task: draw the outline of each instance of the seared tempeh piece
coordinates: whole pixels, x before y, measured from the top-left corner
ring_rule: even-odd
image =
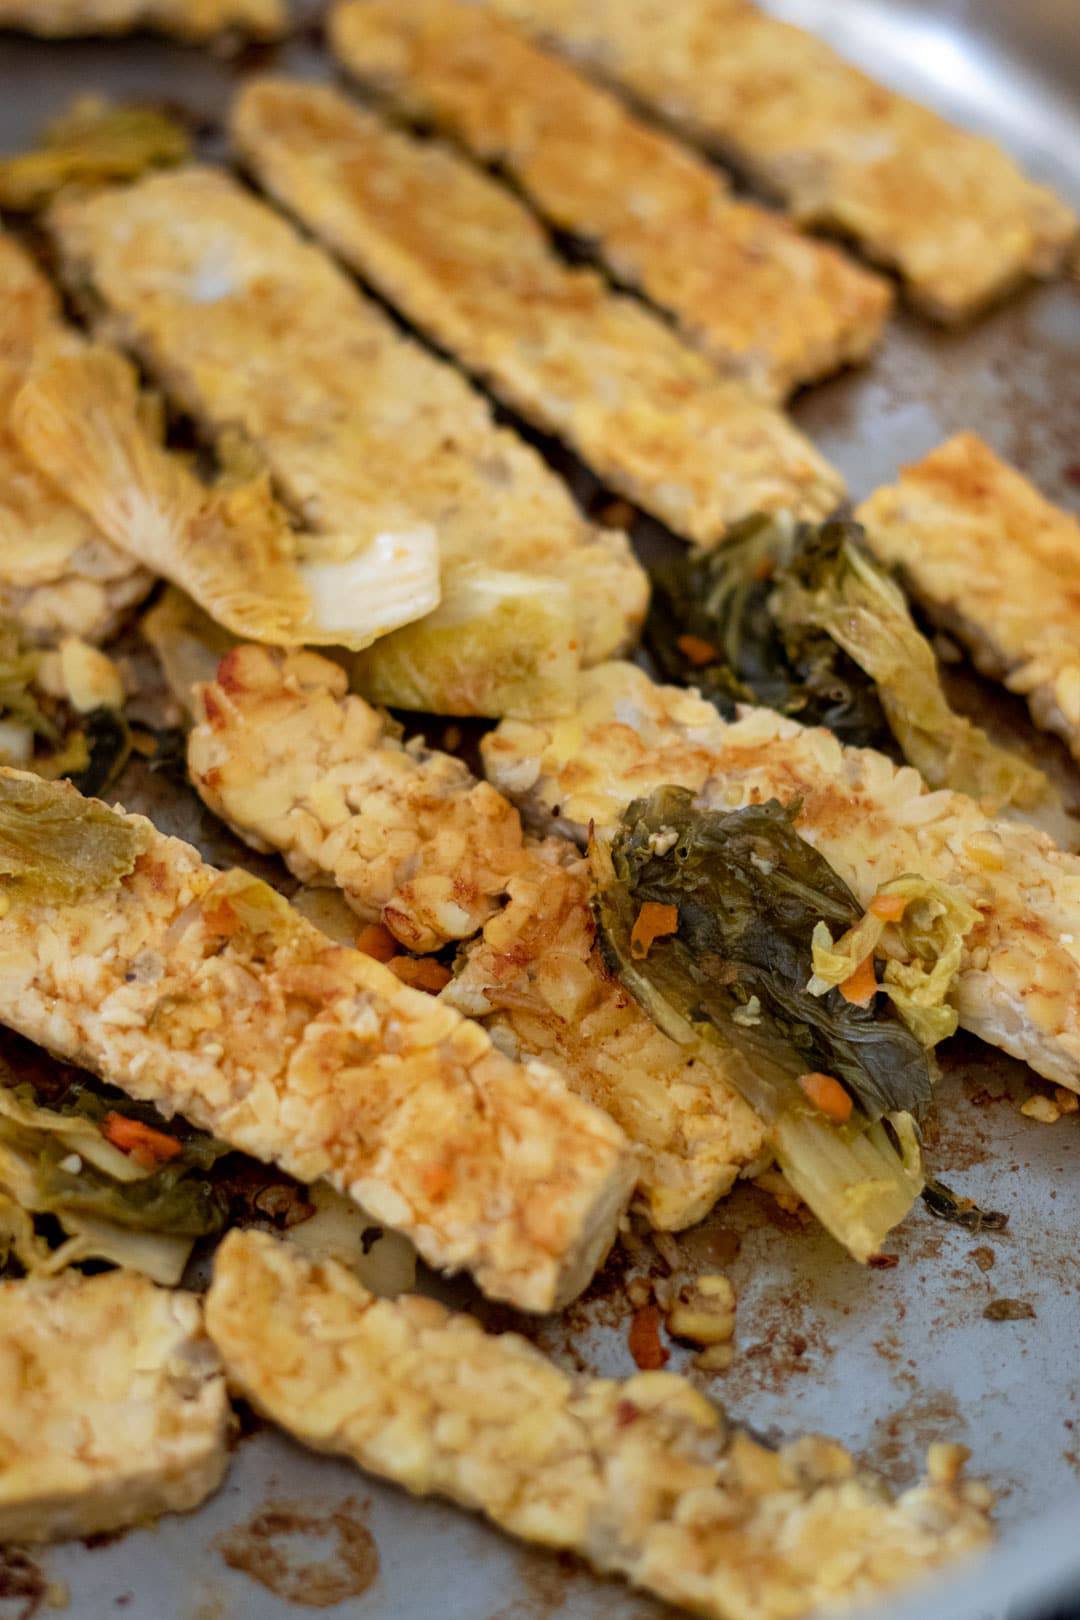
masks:
[[[1019,822],[989,819],[965,794],[929,790],[913,767],[898,767],[875,750],[843,746],[825,729],[807,728],[765,709],[746,709],[735,722],[726,722],[692,691],[653,684],[641,669],[622,663],[602,666],[583,679],[579,712],[551,725],[502,724],[482,745],[487,775],[538,820],[557,818],[561,826],[583,836],[591,820],[598,830],[610,830],[632,800],[666,783],[691,788],[707,808],[728,809],[769,799],[801,800],[796,830],[820,850],[865,907],[885,881],[910,873],[953,885],[979,910],[982,919],[966,937],[957,989],[960,1024],[1029,1064],[1040,1074],[1080,1092],[1080,857],[1060,851],[1044,833]]]
[[[227,1469],[229,1407],[220,1363],[203,1329],[201,1304],[193,1294],[163,1289],[127,1270],[87,1277],[72,1272],[61,1278],[0,1282],[0,1371],[6,1396],[0,1406],[0,1543],[70,1539],[120,1530],[165,1513],[192,1510],[218,1487]]]
[[[150,591],[153,576],[107,542],[99,530],[49,483],[25,453],[12,431],[12,406],[32,366],[45,354],[74,354],[82,350],[78,334],[64,324],[54,292],[20,246],[10,236],[0,233],[0,614],[16,619],[28,638],[46,640],[69,634],[97,642],[114,633],[127,613]]]
[[[417,1294],[379,1302],[336,1263],[313,1265],[267,1234],[233,1232],[219,1249],[207,1305],[208,1328],[223,1357],[231,1385],[261,1413],[316,1450],[342,1455],[418,1495],[445,1496],[523,1539],[581,1555],[597,1568],[714,1620],[797,1620],[822,1606],[868,1598],[986,1545],[991,1540],[986,1486],[962,1482],[957,1447],[932,1448],[929,1479],[897,1498],[836,1442],[808,1436],[773,1452],[728,1424],[722,1411],[680,1376],[655,1372],[614,1380],[564,1372],[518,1334],[486,1335],[476,1320]]]
[[[1032,183],[998,145],[945,122],[939,115],[873,81],[816,37],[740,0],[577,0],[485,0],[486,6],[625,89],[677,128],[719,155],[732,158],[763,187],[783,200],[800,223],[837,230],[858,241],[870,257],[899,271],[918,307],[943,322],[966,319],[1027,276],[1051,276],[1062,270],[1077,232],[1077,216],[1049,188]]]
[[[284,34],[289,25],[289,16],[285,0],[0,0],[0,26],[50,38],[121,34],[144,29],[157,31],[188,41],[202,41],[229,30],[236,30],[258,39],[270,40]]]
[[[684,337],[726,372],[744,378],[774,398],[867,355],[879,338],[893,298],[888,282],[853,263],[840,249],[804,236],[778,214],[733,197],[723,176],[708,163],[633,115],[619,101],[476,6],[456,0],[347,0],[331,16],[331,40],[347,71],[418,120],[448,132],[482,161],[506,170],[553,225],[589,242],[619,281],[636,288],[674,317]]]
[[[327,257],[222,171],[195,168],[152,177],[133,186],[59,201],[49,219],[70,279],[93,298],[106,329],[133,350],[178,404],[220,439],[240,430],[268,466],[280,493],[333,555],[335,533],[360,541],[430,523],[438,533],[445,603],[474,578],[520,580],[531,590],[548,584],[575,591],[561,631],[569,654],[592,663],[629,644],[645,612],[648,582],[621,533],[597,529],[583,519],[565,486],[517,435],[495,425],[488,404],[457,373],[403,336]],[[440,712],[503,713],[524,655],[515,640],[499,646],[494,613],[486,613],[488,636],[478,642],[459,691],[431,693]],[[383,638],[364,658],[365,687],[381,701],[402,701],[379,677],[403,645],[401,633]]]
[[[334,944],[263,883],[242,872],[217,873],[188,845],[160,834],[144,818],[111,813],[66,787],[2,771],[1,826],[31,797],[30,877],[3,882],[8,908],[0,923],[0,1020],[64,1058],[310,1183],[324,1177],[363,1205],[373,1219],[407,1235],[431,1265],[449,1270],[468,1269],[486,1291],[528,1310],[554,1310],[583,1288],[609,1248],[635,1180],[636,1164],[620,1130],[606,1115],[570,1093],[558,1075],[541,1064],[518,1065],[498,1053],[482,1028],[403,983],[373,958]],[[91,861],[96,838],[131,849],[121,877],[73,868],[83,892],[72,901],[33,898],[39,846],[57,852],[66,836]],[[10,828],[4,851],[23,847]]]
[[[731,1187],[737,1175],[766,1151],[766,1129],[727,1081],[719,1053],[704,1048],[691,1057],[662,1031],[605,969],[596,940],[587,863],[567,840],[555,838],[527,846],[527,861],[507,885],[509,901],[485,926],[482,936],[461,950],[456,976],[442,993],[442,1000],[483,1022],[495,1035],[501,1050],[553,1063],[575,1091],[609,1113],[641,1151],[637,1200],[653,1227],[679,1230],[700,1221]]]
[[[594,271],[567,267],[534,217],[506,188],[446,147],[399,132],[332,89],[298,82],[262,81],[245,88],[236,102],[231,128],[242,156],[262,184],[432,339],[454,354],[532,424],[565,440],[601,479],[686,537],[706,544],[720,539],[731,521],[751,511],[789,509],[809,518],[829,513],[843,492],[842,480],[783,415],[742,383],[719,378],[714,368],[637,300],[614,293]]]
[[[1060,735],[1080,761],[1080,524],[1075,516],[1051,504],[1017,471],[1001,459],[974,433],[961,433],[902,471],[897,484],[878,489],[858,510],[871,545],[883,561],[899,566],[914,596],[969,649],[978,668],[1027,698],[1037,725]]]
[[[361,918],[381,921],[409,950],[430,951],[475,933],[491,914],[523,860],[519,814],[489,783],[476,780],[462,761],[415,741],[405,746],[390,718],[348,691],[347,675],[336,663],[307,651],[281,652],[246,644],[225,655],[214,681],[196,691],[196,723],[187,743],[191,781],[207,805],[257,850],[279,852],[302,882],[337,886]]]

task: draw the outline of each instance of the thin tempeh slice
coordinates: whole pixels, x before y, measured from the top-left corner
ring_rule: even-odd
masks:
[[[24,251],[11,237],[0,232],[0,613],[16,619],[27,637],[44,641],[71,634],[97,643],[115,632],[153,585],[153,576],[107,542],[100,530],[50,484],[24,452],[12,429],[12,406],[35,361],[46,354],[77,354],[81,349],[78,333],[64,324],[54,292]]]
[[[670,782],[692,789],[707,808],[727,809],[772,798],[802,801],[795,827],[823,853],[865,907],[883,882],[910,872],[957,887],[982,916],[966,939],[957,989],[961,1025],[1029,1064],[1042,1075],[1080,1092],[1080,857],[1063,852],[1043,833],[1020,822],[989,819],[967,795],[929,790],[913,767],[899,767],[875,750],[845,747],[825,729],[807,728],[765,709],[745,709],[730,723],[693,692],[655,684],[637,667],[619,663],[600,667],[583,679],[579,712],[549,726],[505,723],[482,743],[487,775],[535,819],[552,821],[581,838],[591,821],[598,830],[610,830],[632,800]]]
[[[88,1277],[71,1272],[61,1278],[0,1282],[0,1372],[6,1394],[0,1409],[0,1543],[61,1540],[117,1531],[166,1513],[195,1509],[221,1483],[228,1465],[229,1407],[220,1362],[203,1328],[201,1303],[194,1295],[160,1288],[129,1270]]]
[[[807,238],[776,213],[734,198],[718,170],[626,110],[618,100],[475,5],[455,0],[347,0],[331,14],[331,40],[347,71],[416,119],[447,132],[483,162],[506,170],[553,225],[588,242],[619,281],[636,288],[674,317],[683,336],[727,373],[745,378],[773,398],[867,356],[880,337],[893,297],[888,282],[856,265],[839,248]]]
[[[257,39],[271,40],[285,33],[290,23],[286,0],[0,0],[0,28],[14,29],[48,38],[121,34],[144,29],[157,31],[188,41],[201,41],[234,29]]]
[[[72,285],[93,299],[104,328],[134,352],[177,403],[219,440],[240,431],[265,461],[282,496],[333,555],[335,533],[364,541],[430,524],[438,534],[445,604],[423,624],[430,632],[422,650],[415,645],[416,628],[385,637],[365,654],[357,676],[375,700],[466,714],[526,713],[530,694],[556,708],[569,694],[576,663],[597,661],[630,644],[645,612],[648,582],[622,535],[586,523],[564,485],[517,435],[495,425],[488,403],[453,370],[404,337],[328,258],[222,171],[195,168],[149,178],[129,188],[60,200],[49,219]],[[446,641],[444,675],[424,689],[425,668],[439,650]]]
[[[783,200],[800,223],[837,230],[858,241],[870,257],[899,271],[919,308],[947,323],[968,318],[1028,276],[1053,276],[1063,268],[1077,233],[1077,216],[1049,188],[1031,182],[997,144],[947,123],[941,116],[875,82],[817,38],[741,0],[502,0],[484,0],[487,7],[626,90],[685,134],[722,156],[731,157],[763,187]]]
[[[766,1129],[728,1082],[718,1053],[703,1049],[692,1058],[663,1032],[609,974],[600,956],[591,908],[588,864],[568,840],[553,838],[527,847],[527,861],[507,884],[509,903],[486,923],[482,936],[459,953],[456,976],[442,993],[442,1000],[485,1023],[504,1051],[553,1063],[576,1092],[611,1114],[641,1151],[637,1201],[653,1227],[677,1231],[700,1221],[746,1168],[766,1152]]]
[[[723,1412],[677,1374],[652,1373],[614,1380],[564,1372],[518,1334],[486,1335],[475,1319],[419,1295],[378,1302],[340,1265],[311,1265],[269,1234],[235,1232],[219,1247],[207,1307],[208,1328],[224,1359],[231,1385],[262,1413],[314,1449],[343,1456],[414,1493],[447,1497],[524,1540],[582,1555],[599,1571],[623,1575],[635,1585],[713,1620],[797,1620],[824,1605],[847,1604],[905,1583],[989,1543],[988,1490],[960,1478],[961,1447],[943,1445],[930,1450],[930,1478],[897,1498],[835,1442],[808,1436],[773,1452],[726,1422]]]
[[[974,433],[961,433],[902,471],[897,484],[877,490],[858,510],[870,544],[883,560],[901,568],[914,596],[969,649],[978,667],[1027,699],[1037,725],[1060,735],[1080,761],[1080,521],[1048,501],[1017,471],[1001,459]]]
[[[405,746],[390,718],[347,690],[347,675],[337,664],[307,651],[284,653],[244,644],[224,656],[214,681],[196,691],[196,724],[187,741],[190,780],[207,805],[255,849],[279,852],[302,882],[338,886],[360,918],[382,922],[409,950],[430,951],[475,933],[492,913],[524,856],[518,812],[487,782],[476,780],[461,760],[424,746],[421,738]]]
[[[109,812],[66,787],[3,771],[4,869],[25,874],[4,880],[7,910],[0,922],[0,1020],[68,1060],[310,1183],[323,1177],[363,1205],[373,1219],[408,1236],[431,1265],[449,1270],[468,1269],[485,1291],[527,1310],[553,1310],[580,1291],[608,1251],[634,1183],[637,1166],[620,1130],[606,1115],[570,1093],[558,1075],[541,1064],[517,1065],[494,1049],[486,1031],[399,980],[372,957],[335,945],[267,886],[244,872],[217,873],[188,845],[158,833],[144,818]],[[42,853],[56,865],[67,840],[86,861],[102,839],[126,853],[120,871],[62,867],[50,881],[81,885],[71,901],[34,897]]]
[[[429,337],[449,351],[535,426],[563,438],[602,480],[689,539],[708,544],[721,538],[730,522],[751,511],[789,509],[805,517],[824,517],[843,494],[842,480],[778,409],[757,397],[746,384],[725,378],[637,300],[614,293],[595,271],[567,267],[532,214],[507,189],[447,147],[399,132],[331,88],[269,79],[246,87],[235,104],[231,129],[242,156],[260,182]]]

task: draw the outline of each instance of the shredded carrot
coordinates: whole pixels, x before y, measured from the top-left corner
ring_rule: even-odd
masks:
[[[432,958],[415,958],[400,954],[388,963],[391,970],[404,984],[436,995],[450,982],[452,975],[449,969]]]
[[[661,1369],[669,1358],[669,1354],[662,1344],[660,1338],[660,1311],[656,1305],[646,1305],[637,1310],[632,1319],[628,1336],[628,1347],[637,1367],[643,1371],[652,1371]]]
[[[839,985],[840,993],[848,1003],[865,1006],[870,1003],[878,988],[872,953],[868,954],[852,974]]]
[[[888,922],[897,922],[902,918],[908,903],[908,898],[899,894],[886,894],[882,893],[874,896],[870,903],[869,909],[872,914],[881,920]]]
[[[364,926],[355,937],[355,945],[357,949],[383,963],[389,962],[399,951],[400,947],[388,929],[382,923],[372,923]]]
[[[149,1168],[170,1161],[182,1152],[182,1144],[174,1138],[141,1122],[110,1111],[104,1118],[102,1130],[106,1139],[123,1152],[131,1155],[138,1162]]]
[[[798,1084],[809,1101],[828,1118],[838,1123],[844,1123],[851,1117],[853,1105],[851,1097],[837,1079],[821,1072],[810,1072],[799,1076]]]
[[[649,901],[642,905],[631,932],[631,955],[638,960],[646,958],[655,939],[674,934],[678,928],[678,909],[675,905]]]
[[[719,657],[717,649],[705,639],[691,634],[683,634],[678,637],[676,644],[679,650],[690,663],[696,666],[703,666],[717,661]]]

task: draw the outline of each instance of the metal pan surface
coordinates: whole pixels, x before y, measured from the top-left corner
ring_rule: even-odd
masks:
[[[1033,1620],[1051,1598],[1080,1599],[1080,1271],[1076,1258],[1080,1205],[1077,1118],[1048,1127],[1020,1115],[1027,1071],[972,1041],[955,1041],[947,1060],[936,1152],[941,1173],[957,1191],[1010,1216],[1005,1232],[975,1235],[917,1212],[890,1244],[896,1266],[864,1272],[819,1232],[781,1215],[765,1194],[744,1185],[680,1245],[688,1264],[727,1271],[739,1292],[736,1363],[708,1390],[767,1437],[814,1429],[837,1435],[899,1485],[911,1481],[931,1440],[960,1438],[1000,1492],[1001,1549],[975,1568],[888,1611],[889,1620]],[[29,1620],[65,1589],[75,1620],[296,1620],[320,1607],[345,1620],[660,1620],[661,1606],[542,1553],[519,1549],[462,1513],[405,1497],[259,1429],[241,1440],[225,1488],[201,1511],[103,1545],[57,1547],[28,1562],[0,1556],[0,1620]],[[807,393],[794,406],[799,422],[844,472],[857,499],[951,432],[973,426],[1056,501],[1080,507],[1080,301],[1075,284],[1028,290],[969,332],[945,334],[901,313],[873,365]],[[1008,145],[1033,173],[1080,202],[1080,38],[1073,0],[771,0],[775,11],[822,34],[881,78]],[[309,76],[330,72],[313,34],[271,51],[227,55],[142,39],[49,46],[0,35],[0,150],[25,145],[41,122],[87,90],[175,103],[205,126],[207,152],[240,75],[265,66]],[[529,1330],[558,1359],[606,1373],[629,1373],[627,1261],[617,1259],[567,1315]],[[225,862],[245,857],[184,790],[145,773],[128,775],[116,795]],[[963,672],[953,679],[959,698],[999,733],[1027,734],[1024,712]],[[1001,1297],[1027,1300],[1036,1314],[1022,1321],[988,1321],[985,1307]],[[1080,782],[1054,743],[1038,751],[1076,801]],[[578,473],[583,498],[597,493]]]

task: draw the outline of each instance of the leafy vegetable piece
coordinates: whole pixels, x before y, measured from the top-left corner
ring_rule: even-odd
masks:
[[[865,1261],[907,1211],[922,1185],[916,1124],[931,1099],[931,1074],[927,1054],[887,1005],[852,1006],[835,989],[818,998],[808,993],[812,929],[821,916],[850,927],[860,916],[856,899],[822,856],[795,833],[793,808],[772,801],[726,813],[697,809],[689,790],[666,786],[630,806],[610,848],[593,842],[589,851],[597,887],[595,906],[602,949],[610,966],[665,1032],[686,1046],[704,1040],[725,1048],[731,1080],[771,1128],[778,1160],[795,1190],[853,1254]],[[630,937],[641,907],[648,902],[677,906],[678,931],[654,940],[647,959],[634,957]],[[799,1077],[815,1073],[838,1081],[858,1104],[845,1124],[828,1117],[804,1094]]]
[[[930,1178],[923,1187],[922,1198],[929,1212],[938,1218],[960,1226],[969,1232],[1000,1231],[1007,1228],[1009,1217],[1005,1211],[983,1211],[970,1199],[959,1197],[939,1181]]]
[[[111,709],[99,708],[84,717],[79,732],[87,751],[86,764],[70,766],[63,773],[82,794],[93,797],[106,792],[122,772],[130,756],[132,746],[130,729],[124,716]]]
[[[779,623],[771,608],[777,578],[804,537],[815,532],[807,526],[797,528],[783,517],[753,516],[734,526],[724,543],[708,553],[688,554],[655,573],[652,603],[645,627],[645,642],[666,680],[697,686],[725,717],[733,717],[736,702],[761,704],[811,725],[825,725],[847,744],[882,747],[890,742],[889,728],[873,682],[824,629]]]
[[[912,619],[902,590],[865,550],[860,525],[835,521],[815,529],[805,527],[787,565],[778,571],[769,609],[783,633],[824,632],[873,681],[890,727],[905,757],[933,787],[951,787],[999,809],[1012,802],[1028,809],[1046,799],[1052,790],[1044,774],[1019,756],[994,744],[982,729],[952,710],[943,691],[933,650]]]
[[[190,719],[194,713],[192,693],[195,686],[213,681],[221,658],[237,644],[237,638],[219,625],[186,594],[174,586],[168,586],[154,606],[143,615],[138,628],[158,657],[170,695]]]
[[[191,154],[187,133],[174,120],[151,108],[127,105],[111,105],[98,97],[81,97],[64,116],[47,127],[37,149],[0,161],[0,206],[19,213],[41,210],[61,188],[71,183],[94,184],[133,179],[148,169],[179,164]]]
[[[903,875],[884,884],[859,922],[834,943],[827,923],[818,922],[812,936],[813,974],[807,987],[811,995],[820,996],[836,986],[847,999],[858,999],[852,992],[853,981],[861,972],[860,988],[880,989],[889,997],[907,1026],[927,1050],[956,1031],[959,1015],[950,1000],[960,966],[965,936],[980,919],[977,910],[953,887],[912,875]],[[872,954],[882,949],[888,956],[880,986],[874,979]]]
[[[69,903],[118,881],[132,871],[143,844],[137,824],[66,785],[46,781],[34,775],[5,769],[0,770],[0,877],[11,879],[19,897]]]
[[[25,728],[32,737],[39,737],[50,743],[58,743],[60,735],[58,728],[42,708],[39,695],[34,690],[42,655],[36,650],[23,645],[17,626],[13,621],[0,619],[0,714],[5,722],[13,722]]]

